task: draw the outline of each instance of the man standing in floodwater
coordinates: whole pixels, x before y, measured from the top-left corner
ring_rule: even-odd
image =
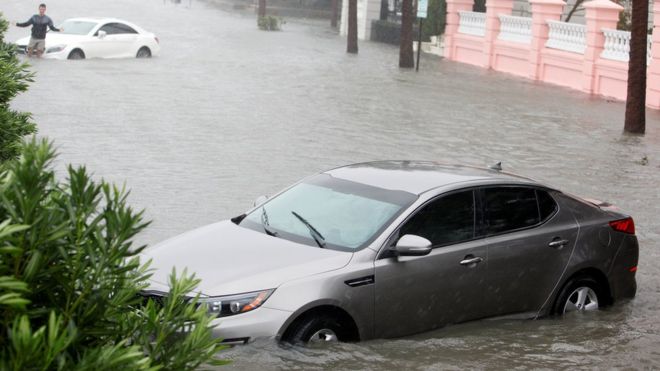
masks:
[[[45,15],[46,9],[46,5],[42,3],[39,6],[39,13],[32,16],[28,21],[21,23],[17,22],[15,26],[22,27],[27,27],[32,25],[31,36],[27,49],[27,55],[29,57],[36,53],[36,57],[41,57],[45,49],[45,42],[47,27],[54,31],[60,32],[62,30],[55,27],[51,18]]]

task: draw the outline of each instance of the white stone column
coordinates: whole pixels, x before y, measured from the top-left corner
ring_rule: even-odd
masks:
[[[370,40],[371,34],[371,24],[373,20],[378,20],[380,17],[381,0],[357,0],[357,9],[358,39],[363,40]],[[342,0],[340,35],[344,36],[347,35],[348,11],[348,0]]]

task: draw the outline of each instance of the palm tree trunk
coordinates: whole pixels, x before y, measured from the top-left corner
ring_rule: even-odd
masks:
[[[260,17],[264,17],[266,14],[266,0],[259,0],[258,3],[258,16]]]
[[[400,41],[400,49],[399,68],[414,68],[413,43],[413,13],[412,0],[403,0],[402,5],[402,17]]]
[[[357,27],[357,0],[348,0],[348,24],[347,47],[347,53],[358,54]]]
[[[645,130],[645,115],[647,54],[648,0],[633,0],[632,5],[632,22],[630,48],[630,54],[628,69],[628,80],[624,132],[644,134]]]

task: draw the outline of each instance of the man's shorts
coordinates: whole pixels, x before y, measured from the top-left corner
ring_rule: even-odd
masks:
[[[28,48],[34,51],[37,50],[35,51],[43,52],[45,49],[45,39],[38,39],[30,38],[29,45],[28,43]]]

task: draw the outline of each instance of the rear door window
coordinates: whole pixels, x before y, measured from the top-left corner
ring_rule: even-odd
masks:
[[[135,30],[128,26],[120,23],[110,23],[106,24],[100,28],[101,31],[105,31],[107,35],[120,34],[133,34],[137,33]]]
[[[546,191],[540,190],[536,190],[536,193],[539,207],[540,219],[542,223],[552,217],[556,212],[558,210],[558,206],[552,197]]]
[[[485,209],[484,222],[485,231],[486,235],[492,235],[525,228],[539,224],[541,220],[537,198],[535,189],[522,187],[494,187],[483,189],[483,197]]]

